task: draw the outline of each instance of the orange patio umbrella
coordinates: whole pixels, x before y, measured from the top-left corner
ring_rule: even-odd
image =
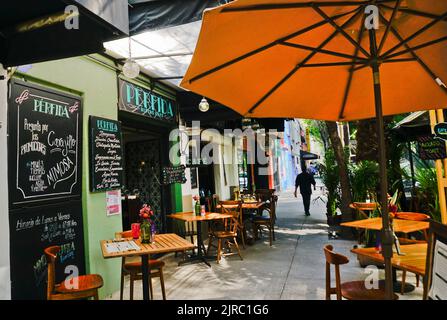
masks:
[[[205,12],[198,43],[191,64],[180,86],[219,102],[247,117],[289,117],[336,121],[349,121],[376,117],[378,126],[382,216],[383,220],[382,240],[385,265],[387,298],[392,298],[392,269],[391,264],[393,236],[387,212],[387,181],[383,126],[383,116],[442,107],[447,103],[447,89],[443,81],[447,81],[447,1],[431,0],[276,0],[238,0]]]

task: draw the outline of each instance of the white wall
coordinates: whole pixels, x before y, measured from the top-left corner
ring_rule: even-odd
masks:
[[[8,207],[8,190],[7,167],[7,87],[6,72],[0,63],[0,77],[5,76],[4,80],[0,80],[0,299],[11,299],[10,267],[9,254],[9,230]]]

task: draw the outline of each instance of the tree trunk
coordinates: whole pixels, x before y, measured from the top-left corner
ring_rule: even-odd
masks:
[[[349,206],[352,200],[350,189],[349,176],[348,171],[347,160],[345,157],[344,151],[337,129],[337,125],[335,122],[331,122],[327,121],[326,124],[330,140],[332,145],[339,170],[341,193],[341,202],[342,222],[352,221],[353,217],[351,209]],[[352,232],[347,228],[342,228],[342,235],[345,237],[352,237]]]

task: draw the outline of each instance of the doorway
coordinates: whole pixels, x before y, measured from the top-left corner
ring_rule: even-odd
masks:
[[[156,227],[158,231],[165,231],[163,199],[163,189],[161,183],[161,172],[162,168],[161,157],[161,140],[156,134],[123,126],[122,130],[123,134],[125,164],[124,183],[125,188],[123,192],[126,199],[123,208],[123,226],[124,230],[129,230],[131,223],[140,222],[139,211],[143,204],[147,204],[151,206],[154,211]]]

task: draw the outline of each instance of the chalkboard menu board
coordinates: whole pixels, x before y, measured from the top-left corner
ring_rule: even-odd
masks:
[[[433,160],[442,159],[446,158],[446,150],[445,141],[438,139],[436,139],[430,136],[422,136],[417,138],[418,144],[418,149],[419,157],[423,160]]]
[[[92,192],[120,189],[123,182],[123,160],[122,139],[121,124],[117,121],[91,116],[90,119],[90,176],[90,187]]]
[[[19,209],[10,215],[11,259],[11,273],[12,299],[46,299],[47,262],[44,253],[44,248],[55,245],[61,246],[61,251],[56,261],[56,281],[61,282],[73,271],[74,265],[78,270],[80,275],[85,274],[84,244],[83,231],[82,205],[80,200],[64,202],[64,205],[56,204],[24,209]]]
[[[162,172],[162,180],[164,185],[179,183],[184,184],[187,180],[185,174],[185,167],[186,166],[182,165],[181,166],[169,167],[163,167]]]
[[[21,81],[13,80],[11,84],[11,93],[9,101],[9,147],[9,194],[11,207],[18,207],[22,205],[41,204],[46,201],[79,198],[81,194],[81,172],[82,136],[82,107],[80,98]]]

